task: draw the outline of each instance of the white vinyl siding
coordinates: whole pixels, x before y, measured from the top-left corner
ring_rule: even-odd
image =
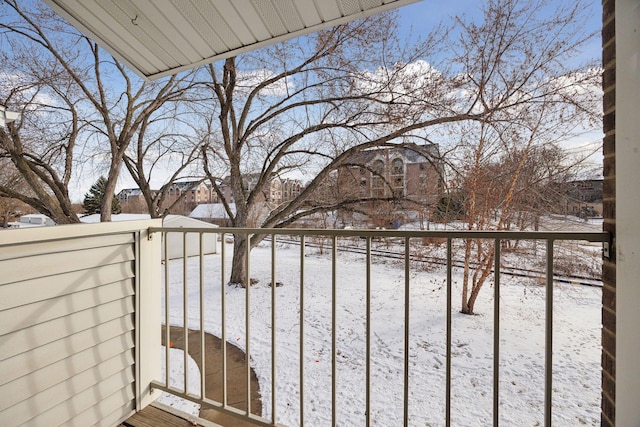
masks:
[[[141,261],[136,256],[140,251],[140,229],[114,223],[40,228],[40,236],[28,230],[0,231],[0,361],[0,424],[13,426],[96,425],[113,426],[136,410],[136,393],[144,386],[136,385],[136,327],[137,293]],[[146,221],[147,227],[155,222]]]

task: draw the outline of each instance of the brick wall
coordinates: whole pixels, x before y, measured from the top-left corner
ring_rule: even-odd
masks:
[[[604,167],[603,206],[604,230],[611,232],[615,238],[615,96],[616,83],[615,20],[615,0],[603,0],[603,22],[602,37],[603,51],[602,55],[604,68],[603,81],[604,96],[603,101],[603,109],[604,113],[603,126],[605,135],[603,143]],[[610,249],[610,259],[605,259],[603,265],[603,295],[602,318],[603,325],[602,334],[602,405],[601,426],[615,426],[615,368],[616,346],[616,271],[615,248]]]

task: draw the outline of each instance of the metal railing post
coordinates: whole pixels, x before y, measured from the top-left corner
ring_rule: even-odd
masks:
[[[445,421],[446,427],[450,427],[451,423],[451,370],[452,348],[452,317],[451,313],[452,309],[452,239],[447,237],[447,251],[446,294],[446,379],[446,384]]]
[[[187,394],[188,378],[189,345],[188,338],[188,286],[187,263],[187,235],[186,231],[183,235],[183,275],[183,333],[184,347],[183,351],[184,375],[184,386],[185,394]]]
[[[332,236],[332,272],[331,311],[332,309],[331,317],[332,321],[331,334],[331,355],[332,353],[331,368],[332,372],[331,377],[331,410],[332,426],[337,426],[336,404],[337,394],[336,390],[337,372],[336,354],[337,350],[337,271],[336,265],[337,247],[337,240],[336,236]]]
[[[200,345],[201,367],[200,372],[201,394],[202,399],[206,399],[206,384],[205,382],[206,376],[205,342],[204,309],[204,247],[203,243],[204,235],[201,231],[199,234],[199,262],[200,274],[199,278],[200,286],[199,290],[200,304]]]
[[[276,388],[276,327],[276,278],[276,234],[272,234],[271,257],[271,318],[271,342],[272,346],[271,351],[272,356],[271,365],[271,376],[272,398],[271,406],[272,416],[272,423],[276,424],[276,410],[277,406],[276,403],[277,399]]]
[[[553,354],[553,270],[554,248],[554,239],[547,239],[547,257],[546,261],[547,265],[546,284],[545,325],[545,406],[544,410],[545,418],[544,427],[552,427],[552,376]]]
[[[365,398],[366,402],[366,426],[369,427],[371,420],[371,342],[371,239],[369,236],[366,240],[366,394]]]
[[[221,236],[221,296],[221,337],[222,359],[222,403],[223,407],[226,407],[228,402],[227,383],[227,349],[226,326],[226,285],[225,280],[226,274],[225,266],[226,254],[225,233],[223,232]]]
[[[169,233],[163,232],[164,243],[164,249],[165,261],[164,269],[165,307],[165,358],[165,382],[167,388],[170,384],[169,371],[170,373],[170,351],[171,343],[170,339],[169,302],[170,297],[169,284],[169,265],[168,242]]]
[[[501,247],[501,240],[497,237],[494,241],[494,326],[493,349],[494,356],[493,365],[493,423],[494,427],[499,426],[499,378],[500,356],[500,269]]]
[[[404,426],[407,427],[409,423],[409,415],[408,411],[409,403],[409,360],[410,318],[410,246],[410,241],[408,237],[405,240],[405,256],[404,269],[405,283],[404,290],[405,294],[404,307],[405,305],[404,314],[404,394],[403,398],[404,412]]]
[[[305,270],[304,266],[305,250],[305,236],[302,234],[300,241],[300,284],[299,297],[300,301],[299,312],[299,319],[300,325],[299,332],[300,336],[299,351],[299,371],[300,393],[300,425],[304,425],[304,276]]]
[[[245,289],[245,333],[246,331],[245,340],[245,346],[246,350],[245,355],[246,391],[247,408],[246,413],[248,417],[251,413],[251,368],[250,361],[251,357],[250,346],[250,315],[251,311],[250,300],[251,278],[250,263],[250,253],[251,237],[247,232],[245,240],[246,244],[245,246],[246,266]]]

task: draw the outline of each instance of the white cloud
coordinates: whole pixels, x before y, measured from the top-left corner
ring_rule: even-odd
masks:
[[[239,72],[237,78],[237,87],[242,95],[247,95],[261,83],[276,76],[277,74],[271,70],[263,69],[259,69],[259,70]],[[259,94],[270,96],[283,96],[290,92],[294,89],[294,84],[290,79],[284,78],[278,80],[262,89]]]
[[[36,105],[48,105],[55,106],[59,105],[56,99],[46,93],[37,91],[37,87],[33,84],[32,80],[27,75],[14,73],[9,73],[0,71],[0,93],[4,96],[8,95],[11,91],[19,91],[21,99],[29,102],[24,107],[25,110],[32,111],[37,109]]]
[[[373,71],[365,71],[355,76],[357,78],[356,85],[357,90],[362,94],[371,93],[376,93],[376,97],[384,101],[409,102],[417,97],[423,96],[432,93],[436,85],[444,81],[444,77],[441,72],[437,70],[424,60],[419,60],[408,64],[402,63],[395,63],[392,68],[384,67],[380,67]]]

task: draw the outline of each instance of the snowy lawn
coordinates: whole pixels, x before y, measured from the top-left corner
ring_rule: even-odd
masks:
[[[171,387],[184,391],[184,351],[180,349],[169,348],[170,356],[169,362],[170,366],[169,373],[170,383]],[[195,416],[199,416],[200,405],[178,397],[170,393],[162,392],[161,396],[156,401]],[[198,366],[192,358],[188,355],[188,364],[187,368],[188,376],[188,385],[187,392],[196,395],[200,395],[200,378]],[[166,347],[162,345],[161,360],[161,368],[163,373],[166,373],[166,356],[165,358]],[[164,382],[165,378],[164,375],[160,380]]]
[[[553,426],[598,425],[600,416],[600,328],[601,290],[597,288],[557,284],[554,294]],[[544,424],[544,319],[545,291],[538,280],[515,278],[503,275],[500,288],[500,422],[510,426],[534,426]],[[410,426],[442,426],[445,414],[446,274],[442,266],[411,265],[410,278],[409,408]],[[387,426],[401,425],[403,414],[404,319],[405,283],[403,261],[374,258],[372,266],[371,303],[371,418],[374,425]],[[452,426],[490,425],[492,421],[493,347],[493,282],[488,282],[478,298],[475,317],[459,314],[461,270],[454,270],[452,344]],[[363,425],[365,420],[366,300],[364,255],[339,253],[337,267],[337,425]],[[308,248],[304,260],[304,421],[307,426],[331,425],[331,265],[329,256]],[[276,288],[276,421],[289,426],[300,425],[299,347],[300,317],[300,247],[278,244],[276,280],[284,285]],[[274,394],[271,385],[271,246],[266,241],[251,253],[251,277],[260,281],[250,289],[250,357],[260,382],[264,417],[271,418],[271,400]],[[219,254],[204,257],[205,329],[216,336],[221,334],[221,295],[220,258]],[[227,307],[227,339],[245,350],[245,289],[225,286]],[[170,261],[170,325],[183,325],[182,278],[182,260]],[[188,261],[188,327],[199,329],[199,261],[194,257]],[[227,245],[226,275],[230,273],[231,245]]]

